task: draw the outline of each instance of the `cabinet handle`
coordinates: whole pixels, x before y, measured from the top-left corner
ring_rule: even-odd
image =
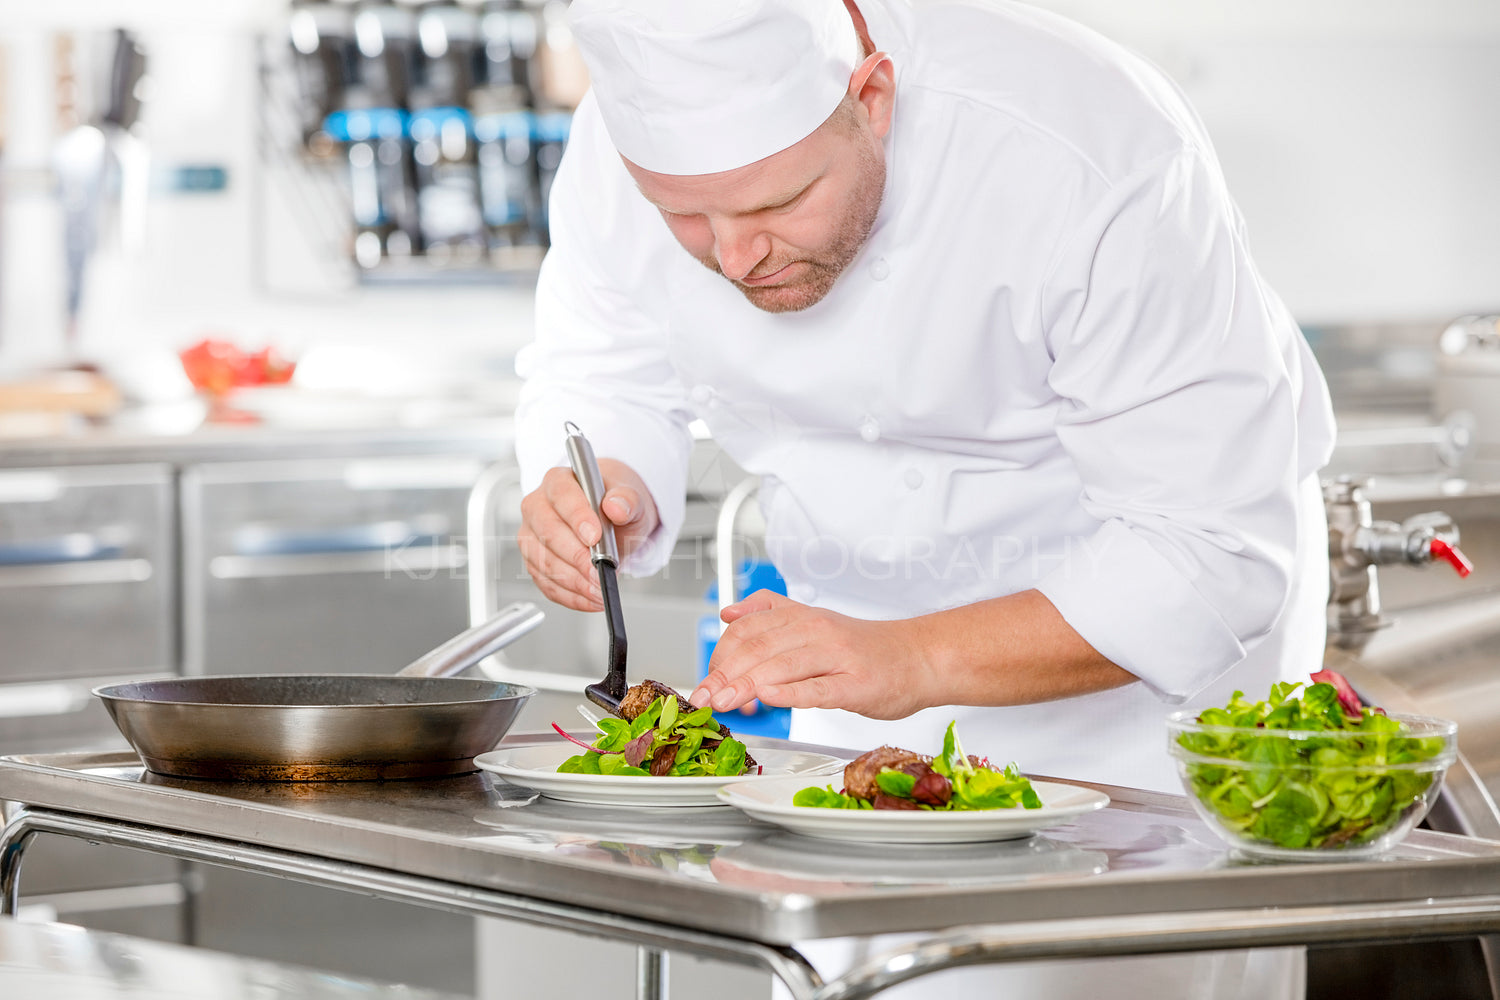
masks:
[[[221,580],[274,578],[344,574],[383,574],[388,577],[409,576],[420,579],[428,579],[439,571],[460,569],[468,564],[467,551],[460,545],[405,544],[374,551],[325,552],[298,554],[247,556],[217,556],[208,561],[209,576]]]
[[[148,559],[114,559],[110,560],[88,560],[64,563],[47,563],[0,566],[0,588],[84,585],[145,582],[153,576],[153,565]]]
[[[121,546],[105,542],[98,534],[75,532],[33,540],[24,540],[0,544],[0,566],[23,565],[45,565],[77,562],[119,555]]]
[[[100,678],[72,678],[60,681],[5,683],[0,685],[0,718],[16,718],[67,715],[79,712],[88,707],[93,700],[92,691],[97,686],[121,679],[117,677]],[[128,680],[139,681],[169,678],[176,675],[161,670],[158,666],[145,674],[132,675]]]
[[[430,542],[448,529],[448,518],[434,514],[406,520],[391,520],[337,527],[297,528],[274,528],[258,523],[246,524],[236,529],[232,535],[233,553],[240,556],[276,556],[380,551]]]
[[[75,713],[86,707],[91,699],[90,686],[64,682],[8,684],[0,688],[0,718],[12,718],[65,715]]]
[[[54,473],[25,471],[0,473],[0,504],[48,502],[57,498],[63,492],[64,484],[62,478]]]
[[[471,487],[483,467],[478,459],[458,458],[445,460],[425,458],[421,459],[381,459],[355,460],[348,463],[343,472],[343,482],[349,489],[367,491],[463,489]]]

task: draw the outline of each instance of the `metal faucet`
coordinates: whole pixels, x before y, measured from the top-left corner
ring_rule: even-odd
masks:
[[[1450,516],[1442,512],[1425,512],[1400,523],[1373,520],[1371,505],[1364,492],[1370,481],[1362,477],[1343,475],[1322,484],[1329,535],[1330,589],[1328,607],[1328,645],[1358,654],[1376,631],[1394,623],[1381,609],[1377,573],[1378,566],[1397,564],[1425,565],[1436,559],[1447,561],[1462,578],[1472,573],[1472,564],[1459,549],[1459,529]]]

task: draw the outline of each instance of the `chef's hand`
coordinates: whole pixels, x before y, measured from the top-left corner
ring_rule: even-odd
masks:
[[[866,621],[803,605],[782,595],[762,590],[724,609],[721,616],[729,625],[717,643],[707,676],[689,698],[696,708],[709,703],[719,713],[736,709],[756,699],[773,706],[839,708],[877,719],[900,719],[935,702],[926,701],[923,682],[932,674],[925,666],[922,646],[912,621]]]
[[[560,605],[582,611],[600,611],[604,607],[589,549],[602,536],[600,523],[570,468],[549,469],[538,488],[521,500],[522,523],[516,538],[527,570],[544,595]],[[597,462],[605,489],[601,505],[602,513],[615,527],[617,545],[622,559],[640,547],[659,524],[658,509],[643,480],[628,465],[606,457]]]

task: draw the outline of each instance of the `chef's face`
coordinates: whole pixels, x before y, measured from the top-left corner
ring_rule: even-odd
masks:
[[[803,310],[821,300],[864,245],[878,213],[885,182],[885,161],[881,141],[889,126],[889,104],[849,96],[820,128],[794,146],[744,167],[713,174],[684,176],[655,173],[625,161],[643,195],[657,207],[677,241],[702,264],[730,280],[756,308],[775,313]]]

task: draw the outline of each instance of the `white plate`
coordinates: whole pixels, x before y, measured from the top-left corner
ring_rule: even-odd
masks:
[[[1044,804],[1039,810],[1019,808],[955,812],[916,810],[851,810],[793,806],[794,793],[810,785],[823,784],[795,776],[727,786],[718,792],[719,799],[756,818],[805,836],[847,841],[899,843],[960,843],[1021,838],[1108,805],[1109,796],[1095,790],[1062,783],[1035,781],[1031,783]]]
[[[505,781],[536,791],[549,798],[589,804],[631,806],[710,806],[719,804],[716,792],[731,784],[765,781],[777,776],[806,776],[794,779],[807,783],[839,774],[846,762],[835,757],[809,752],[761,747],[747,741],[747,748],[762,768],[764,773],[729,777],[677,777],[611,776],[556,772],[558,765],[581,750],[570,743],[558,742],[497,749],[475,757],[476,766],[500,775]]]

